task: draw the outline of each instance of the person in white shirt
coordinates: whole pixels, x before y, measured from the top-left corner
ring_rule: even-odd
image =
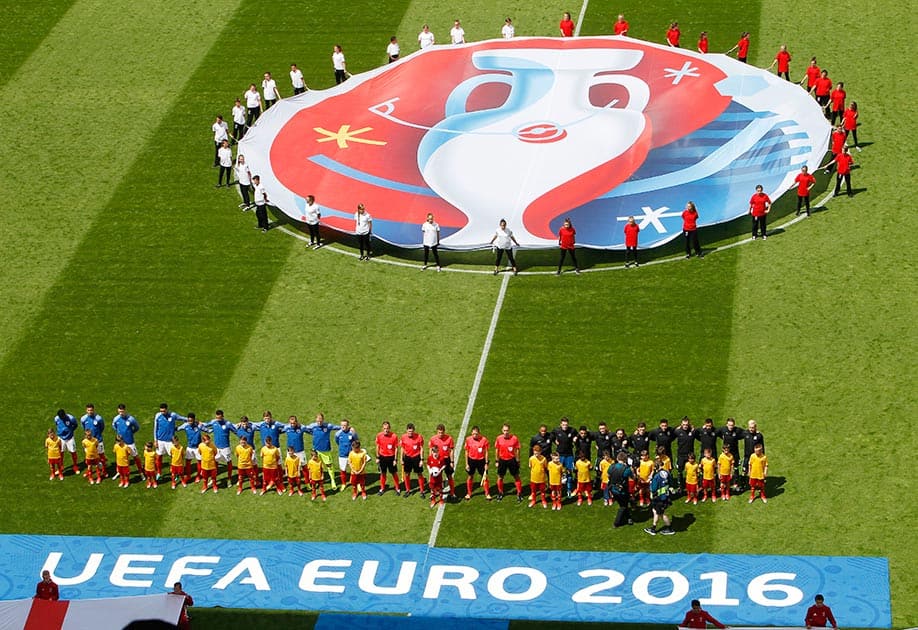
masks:
[[[257,90],[256,86],[253,82],[245,93],[244,98],[246,102],[247,111],[246,124],[247,127],[251,127],[261,114],[261,96]]]
[[[242,105],[240,99],[236,99],[232,111],[232,115],[234,126],[234,135],[237,140],[243,139],[245,133],[246,113],[246,109]]]
[[[219,167],[219,151],[224,140],[229,140],[228,127],[222,116],[218,114],[212,126],[214,145],[215,150],[213,167]]]
[[[517,267],[513,252],[513,245],[519,246],[511,230],[507,228],[507,223],[505,219],[500,219],[499,226],[490,242],[496,253],[496,258],[494,275],[499,274],[502,258],[505,252],[515,276],[518,272]]]
[[[218,148],[219,169],[217,189],[222,187],[223,178],[225,177],[227,188],[231,185],[232,178],[231,177],[233,166],[232,149],[230,148],[228,140],[223,140],[219,149]]]
[[[346,80],[347,76],[346,61],[343,51],[340,45],[335,45],[333,49],[332,59],[336,84],[339,84]]]
[[[238,206],[245,212],[253,206],[250,196],[250,190],[252,183],[252,179],[250,171],[245,161],[244,155],[239,154],[236,161],[235,170],[236,180],[239,186],[239,192],[243,202]]]
[[[319,223],[321,216],[320,208],[316,202],[313,195],[306,196],[306,204],[304,210],[304,221],[308,227],[310,238],[309,246],[317,250],[321,244],[319,230]]]
[[[501,30],[501,34],[504,39],[509,39],[513,38],[515,34],[515,30],[510,17],[507,17],[503,26]]]
[[[458,19],[454,21],[454,25],[450,31],[451,40],[453,44],[465,44],[465,33],[463,29],[460,24],[460,22]]]
[[[308,89],[304,81],[302,71],[298,68],[296,64],[291,64],[290,77],[294,95],[297,95],[303,93]]]
[[[440,231],[440,227],[434,220],[434,215],[428,212],[425,223],[421,225],[423,242],[424,256],[424,262],[422,270],[426,270],[428,267],[429,255],[432,251],[436,265],[437,271],[441,272],[441,265],[438,253]]]
[[[400,54],[400,47],[396,37],[392,36],[386,50],[388,59],[388,63],[392,63],[398,59]]]
[[[268,196],[266,191],[260,180],[260,176],[256,175],[251,178],[254,185],[254,199],[256,208],[255,212],[257,221],[256,229],[260,228],[262,233],[266,233],[269,228],[267,209],[268,200]]]
[[[281,97],[277,89],[276,82],[272,77],[271,72],[265,72],[263,79],[262,86],[264,97],[264,106],[266,111]]]
[[[369,260],[372,255],[371,246],[372,219],[371,215],[367,212],[364,204],[360,203],[354,216],[355,222],[355,232],[358,238],[358,242],[360,253],[360,260]]]
[[[424,49],[434,44],[435,40],[434,34],[429,30],[429,26],[425,24],[422,29],[418,36],[418,40],[420,48]]]

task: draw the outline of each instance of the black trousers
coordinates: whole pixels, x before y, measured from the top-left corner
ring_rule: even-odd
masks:
[[[310,237],[310,244],[320,244],[319,225],[317,222],[316,224],[307,224],[308,229]]]
[[[638,262],[637,257],[637,247],[626,247],[626,251],[625,258],[626,264],[630,260],[636,263]]]
[[[796,213],[799,214],[802,206],[805,206],[807,215],[810,215],[810,195],[802,196],[798,195],[797,200]]]
[[[565,260],[566,255],[569,253],[573,264],[575,269],[579,269],[579,266],[576,257],[574,249],[568,249],[560,248],[560,259],[558,265],[558,270],[560,271]]]
[[[685,243],[686,256],[690,256],[693,248],[696,255],[701,256],[702,253],[698,237],[697,230],[687,230],[683,232]]]
[[[778,72],[777,76],[780,77],[778,78],[783,77],[785,80],[790,81],[789,76],[789,72]]]
[[[251,127],[260,115],[261,111],[260,107],[251,107],[247,109],[246,127]]]
[[[232,166],[222,166],[222,164],[219,168],[218,179],[218,185],[222,185],[223,179],[225,174],[226,185],[229,186],[232,180]]]
[[[852,137],[854,144],[855,147],[858,147],[857,131],[858,130],[855,129],[851,130],[847,130],[845,131],[846,135],[846,142],[847,140],[849,133]]]
[[[250,185],[244,185],[239,182],[239,187],[241,196],[243,200],[243,202],[247,207],[251,205],[250,190]]]
[[[335,69],[334,74],[335,72],[335,78],[336,84],[339,84],[346,80],[346,70],[341,70]]]
[[[296,95],[304,93],[306,90],[305,86],[301,88],[294,88],[294,95]]]
[[[762,214],[764,215],[758,216],[752,216],[752,236],[755,237],[759,235],[759,231],[761,231],[761,236],[766,236],[766,215]]]
[[[627,524],[631,521],[630,498],[627,494],[612,493],[614,499],[618,505],[618,510],[614,522],[614,527],[620,527]]]
[[[372,254],[370,237],[372,236],[368,233],[369,234],[358,234],[358,241],[359,249],[361,257],[368,257]]]
[[[831,113],[830,123],[834,126],[836,124],[836,120],[841,120],[842,118],[843,111],[839,111],[833,110]]]
[[[242,139],[245,135],[246,127],[245,123],[234,123],[234,135],[237,141]]]
[[[222,145],[222,141],[217,143],[215,140],[214,145],[215,150],[214,155],[214,162],[213,166],[215,167],[219,166],[219,150]]]
[[[440,262],[438,254],[438,245],[428,246],[424,244],[424,265],[427,266],[429,259],[429,255],[432,251],[435,262],[438,267],[440,266]]]
[[[835,190],[834,194],[837,195],[840,193],[841,188],[842,180],[844,180],[846,185],[846,191],[849,196],[852,195],[851,184],[851,178],[850,173],[842,174],[838,173],[837,176]]]
[[[257,222],[258,227],[265,230],[269,228],[267,208],[266,203],[261,205],[256,205],[256,209],[255,211]]]
[[[516,266],[515,258],[513,254],[512,248],[507,249],[497,248],[495,267],[500,267],[504,253],[506,253],[508,260],[515,270]]]

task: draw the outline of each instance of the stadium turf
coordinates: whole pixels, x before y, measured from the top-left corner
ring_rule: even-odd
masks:
[[[57,406],[78,415],[89,400],[108,418],[121,401],[140,419],[146,441],[158,402],[205,417],[220,405],[231,419],[247,414],[349,417],[366,437],[384,420],[417,423],[426,436],[442,420],[457,434],[500,283],[489,276],[426,273],[354,260],[327,250],[312,252],[282,232],[257,233],[252,215],[237,211],[235,192],[215,190],[209,126],[266,68],[278,75],[282,95],[289,95],[285,69],[296,61],[313,89],[331,85],[330,46],[341,43],[354,73],[382,64],[389,35],[398,34],[405,54],[415,49],[419,25],[428,21],[442,42],[454,17],[462,19],[469,41],[496,36],[505,15],[513,16],[518,34],[553,35],[562,10],[578,16],[579,7],[524,0],[509,2],[281,2],[45,2],[28,9],[0,0],[0,89],[7,104],[4,134],[7,200],[0,211],[0,329],[0,417],[6,434],[0,442],[0,501],[17,509],[3,511],[0,532],[152,536],[251,536],[262,538],[315,537],[346,541],[427,542],[434,513],[415,502],[386,497],[356,506],[335,496],[320,506],[274,497],[240,499],[250,508],[270,499],[276,524],[240,523],[232,518],[237,496],[86,486],[73,478],[49,485],[39,444]],[[687,46],[706,28],[713,52],[729,49],[743,29],[753,32],[751,62],[766,67],[781,42],[793,52],[792,78],[814,53],[861,106],[863,153],[855,153],[854,197],[829,201],[823,210],[769,239],[688,261],[578,276],[511,278],[472,419],[491,437],[506,420],[523,439],[565,414],[592,427],[600,420],[631,430],[635,419],[756,417],[768,443],[774,500],[766,506],[738,504],[676,509],[679,536],[650,539],[634,528],[611,533],[609,510],[569,507],[559,514],[481,501],[447,507],[437,545],[533,548],[883,556],[890,558],[894,626],[918,624],[917,545],[910,533],[916,518],[913,454],[917,442],[906,424],[916,414],[915,215],[910,209],[916,186],[907,161],[914,152],[910,75],[900,67],[915,23],[908,3],[839,1],[821,11],[783,0],[589,4],[582,34],[608,33],[617,13],[626,13],[634,36],[660,42],[670,20],[679,19]],[[726,244],[746,236],[746,221],[702,232],[702,244]],[[221,611],[198,611],[199,627],[230,627]],[[555,254],[523,254],[523,266],[550,269]],[[619,254],[584,255],[593,265],[618,264]],[[398,527],[363,528],[362,518],[400,523]],[[484,255],[462,258],[484,269]]]

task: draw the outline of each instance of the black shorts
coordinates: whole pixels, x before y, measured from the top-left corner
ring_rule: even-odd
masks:
[[[519,477],[519,462],[514,459],[502,460],[504,459],[498,459],[498,477],[501,478],[509,472],[514,477]]]
[[[378,467],[380,474],[385,474],[389,473],[393,474],[397,474],[397,469],[395,463],[395,456],[389,457],[379,457]]]
[[[402,460],[403,474],[409,474],[413,472],[420,474],[423,474],[423,470],[421,465],[420,456],[412,457],[403,456]]]
[[[476,473],[483,477],[485,474],[486,459],[468,459],[467,464],[468,469],[468,473],[470,477],[475,475]]]
[[[451,460],[452,459],[448,457],[443,459],[443,464],[442,468],[444,477],[449,478],[453,477],[454,471],[455,473]]]
[[[666,498],[658,499],[656,498],[652,500],[652,509],[655,513],[660,515],[664,514],[666,510],[671,504],[669,497],[664,497]]]

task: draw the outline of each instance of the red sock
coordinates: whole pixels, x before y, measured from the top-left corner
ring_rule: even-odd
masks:
[[[404,485],[406,493],[410,493],[410,489],[411,483],[410,474],[405,474],[404,479]]]
[[[425,490],[424,477],[420,474],[418,478],[418,483],[420,491],[422,494]]]
[[[518,495],[522,495],[522,485],[521,480],[517,479],[515,481],[515,485],[517,492]]]
[[[155,470],[157,475],[161,474],[162,466],[162,456],[160,455],[156,455],[155,458]]]
[[[74,468],[77,468],[78,464],[78,458],[76,453],[74,452],[75,453],[71,453],[72,463]]]
[[[380,491],[385,491],[387,483],[387,478],[385,474],[381,474],[380,479]]]
[[[101,464],[103,468],[107,466],[107,459],[105,455],[101,453],[100,458]]]
[[[499,495],[504,493],[504,483],[502,478],[498,478],[497,483],[497,487]]]
[[[340,482],[342,486],[346,485],[346,475],[344,471],[340,471]]]
[[[232,463],[228,463],[227,466],[227,476],[230,481],[232,477],[233,467]]]
[[[397,473],[393,473],[394,485],[395,490],[399,491],[400,482],[399,477]]]
[[[196,465],[197,469],[197,476],[201,478],[203,470],[202,467],[202,463],[198,461]]]
[[[473,481],[471,477],[470,476],[467,480],[466,484],[467,488],[467,493],[470,497],[473,491]]]
[[[489,482],[487,478],[485,478],[482,483],[486,495],[490,495],[490,489]]]
[[[454,480],[451,476],[448,481],[450,490],[450,495],[455,495],[455,484]]]

